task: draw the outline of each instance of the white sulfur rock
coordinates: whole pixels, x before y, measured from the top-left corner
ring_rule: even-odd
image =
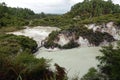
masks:
[[[79,43],[81,47],[86,47],[90,46],[89,41],[86,39],[82,39],[84,38],[80,36],[78,40],[77,39],[78,45]]]

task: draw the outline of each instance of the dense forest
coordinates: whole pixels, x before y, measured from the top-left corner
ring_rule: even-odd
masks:
[[[25,8],[21,8],[17,7],[17,8],[8,7],[6,3],[0,3],[0,80],[68,80],[67,74],[65,71],[65,69],[56,64],[55,65],[56,68],[55,71],[50,70],[50,63],[49,65],[50,60],[47,60],[43,58],[38,59],[32,54],[37,51],[38,46],[36,42],[32,39],[24,36],[17,36],[9,34],[5,34],[5,32],[19,30],[25,28],[24,26],[31,26],[29,27],[38,26],[53,26],[58,27],[62,30],[58,31],[54,31],[50,34],[46,43],[44,46],[48,48],[54,45],[56,47],[68,49],[80,46],[78,44],[71,40],[71,42],[61,47],[60,45],[56,44],[55,44],[53,40],[57,37],[58,34],[63,32],[64,31],[71,32],[69,33],[73,33],[77,36],[75,37],[78,38],[78,36],[83,36],[89,40],[89,42],[94,44],[97,46],[105,39],[109,42],[115,41],[114,40],[114,39],[110,34],[106,33],[102,33],[97,31],[93,33],[93,30],[89,30],[83,25],[86,24],[94,23],[99,24],[106,23],[111,21],[115,23],[115,25],[120,26],[120,5],[116,4],[115,4],[110,0],[106,1],[102,0],[85,0],[82,2],[78,3],[72,7],[70,11],[66,13],[61,15],[49,14],[42,13],[38,14],[34,13],[32,10]],[[97,59],[100,62],[97,71],[95,68],[91,68],[88,72],[81,80],[120,80],[120,75],[119,77],[120,71],[120,44],[119,42],[116,48],[114,46],[110,45],[106,47],[104,47],[100,50],[103,54],[102,56],[98,56]],[[78,80],[76,79],[78,78],[74,79],[72,80]]]
[[[0,28],[5,27],[9,27],[7,26],[11,27],[12,26],[22,28],[20,26],[28,25],[28,23],[27,19],[30,19],[32,15],[36,14],[35,13],[29,9],[25,8],[26,9],[20,8],[16,8],[6,7],[8,6],[4,3],[1,3],[0,6]]]
[[[111,0],[106,1],[102,0],[85,0],[82,2],[78,3],[73,6],[72,7],[70,11],[62,15],[52,14],[46,14],[42,12],[39,14],[34,13],[33,11],[27,8],[18,8],[20,7],[14,8],[8,7],[6,3],[0,3],[0,28],[5,28],[6,26],[6,32],[8,27],[11,29],[13,29],[13,26],[19,29],[24,28],[20,26],[27,26],[25,25],[34,26],[53,26],[63,28],[72,24],[76,25],[76,24],[80,25],[81,24],[98,23],[100,23],[112,21],[116,22],[116,24],[120,25],[120,19],[119,21],[120,15],[120,6],[118,4],[114,4]],[[9,32],[9,29],[8,30]]]
[[[39,19],[51,16],[52,17],[53,16],[57,16],[53,14],[46,14],[42,12],[40,14],[36,14],[31,10],[27,8],[21,8],[17,7],[17,8],[8,7],[6,3],[2,2],[4,3],[0,3],[0,33],[3,32],[13,31],[23,29],[24,27],[23,26],[33,25],[31,24],[32,20],[34,20]]]
[[[83,24],[96,23],[100,23],[112,21],[116,22],[116,24],[119,24],[120,22],[119,23],[120,19],[119,20],[120,16],[120,8],[119,4],[115,4],[110,0],[106,1],[102,0],[85,0],[82,2],[78,3],[73,6],[72,7],[70,11],[62,15],[60,15],[52,17],[46,17],[41,19],[35,20],[34,19],[32,25],[39,25],[50,26],[54,26],[62,28],[66,28],[65,27],[70,25],[72,24],[76,25],[77,23],[78,25]]]
[[[83,19],[90,18],[100,16],[108,14],[120,13],[120,7],[117,3],[117,5],[115,4],[110,0],[106,1],[102,0],[85,0],[81,3],[77,3],[76,5],[72,6],[71,11],[66,14],[69,14],[72,18],[77,17],[81,18],[79,19]]]

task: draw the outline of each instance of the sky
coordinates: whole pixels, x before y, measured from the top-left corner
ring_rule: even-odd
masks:
[[[71,7],[72,6],[77,3],[80,2],[84,1],[82,0],[0,0],[0,4],[1,2],[5,2],[7,5],[8,6],[13,7],[17,7],[28,8],[32,10],[36,13],[41,13],[42,12],[46,13],[61,14],[65,13],[69,11]],[[111,0],[116,4],[120,4],[120,0]]]

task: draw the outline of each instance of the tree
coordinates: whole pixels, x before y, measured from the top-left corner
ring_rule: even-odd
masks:
[[[120,71],[120,42],[119,42],[116,48],[111,45],[106,47],[103,47],[102,50],[100,50],[103,54],[103,56],[99,56],[96,58],[100,61],[99,68],[101,73],[106,75],[109,80],[120,80],[120,75],[119,77]]]
[[[98,74],[97,70],[94,68],[90,68],[87,74],[86,74],[80,79],[83,80],[100,80],[100,74]]]
[[[44,12],[41,12],[41,18],[45,18],[45,16],[46,16]]]
[[[116,13],[120,12],[120,6],[116,5],[112,2],[112,0],[105,1],[103,0],[85,0],[82,2],[78,3],[72,7],[70,13],[69,11],[70,16],[74,18],[74,17],[78,16],[82,17],[80,18],[83,19],[95,17],[108,14]]]

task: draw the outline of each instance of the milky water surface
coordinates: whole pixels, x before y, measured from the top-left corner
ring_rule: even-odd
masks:
[[[89,47],[85,48],[77,48],[66,50],[60,50],[51,52],[40,49],[37,53],[39,53],[35,56],[38,58],[43,57],[47,59],[52,59],[51,64],[53,69],[53,65],[56,63],[63,67],[65,67],[67,72],[68,72],[68,76],[70,77],[79,76],[81,78],[86,72],[87,74],[88,69],[92,67],[96,67],[98,63],[97,59],[96,61],[96,56],[100,55],[99,49],[101,48],[98,47]]]

